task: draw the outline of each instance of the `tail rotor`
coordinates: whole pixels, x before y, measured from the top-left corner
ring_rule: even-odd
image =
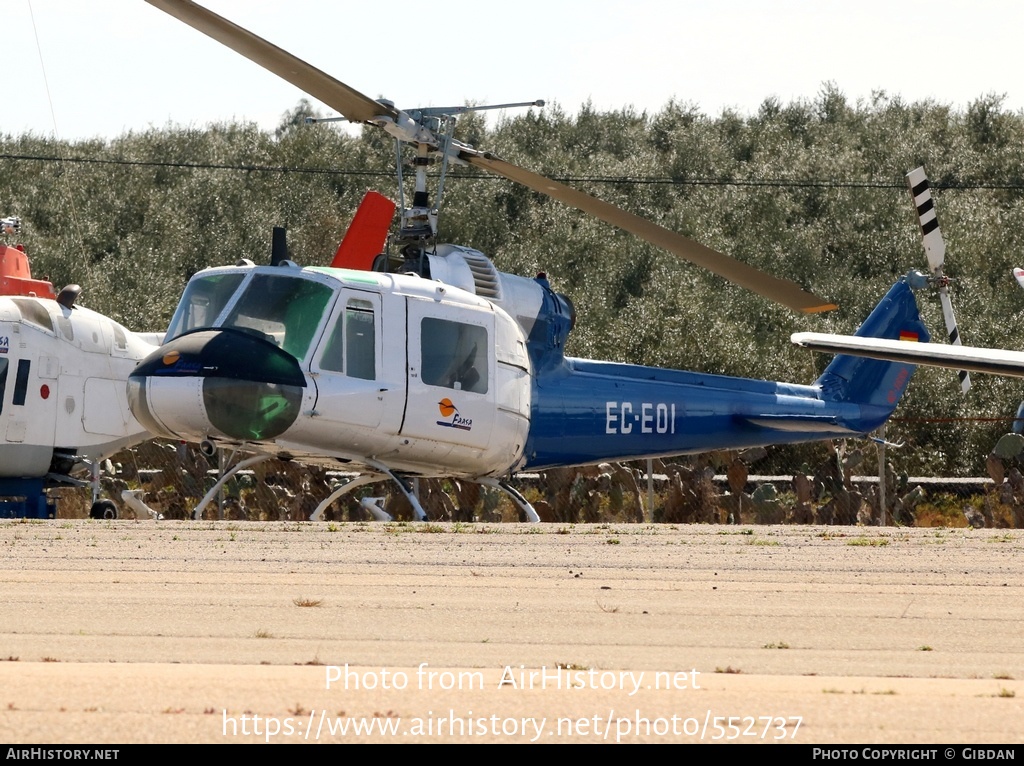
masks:
[[[944,274],[943,269],[945,253],[945,244],[940,231],[929,183],[923,167],[919,167],[907,174],[907,181],[917,214],[921,230],[923,243],[931,275],[930,280],[937,288],[950,344],[958,346],[962,345],[948,290],[950,280]],[[969,372],[961,370],[958,374],[962,390],[965,394],[971,387]]]

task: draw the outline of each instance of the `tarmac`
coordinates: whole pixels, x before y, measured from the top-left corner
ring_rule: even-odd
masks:
[[[791,526],[184,522],[179,521],[0,521],[0,743],[111,748],[134,743],[349,742],[688,742],[771,742],[842,746],[953,746],[956,755],[1021,743],[1024,684],[1024,531]]]

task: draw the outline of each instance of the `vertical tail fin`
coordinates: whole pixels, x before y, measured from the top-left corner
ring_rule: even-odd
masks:
[[[895,408],[904,392],[916,365],[841,354],[833,359],[816,383],[821,386],[824,397],[829,400],[859,404],[865,407],[864,416],[866,420],[878,419],[879,426]],[[891,288],[856,332],[856,336],[910,341],[929,342],[930,335],[920,318],[916,301],[909,285],[902,280]]]

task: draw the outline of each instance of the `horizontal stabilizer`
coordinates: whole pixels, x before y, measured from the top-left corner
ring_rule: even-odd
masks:
[[[859,433],[837,423],[833,416],[802,415],[776,415],[766,414],[744,418],[748,423],[761,427],[779,431],[794,432],[800,432],[815,431],[825,433],[834,433],[847,435]]]

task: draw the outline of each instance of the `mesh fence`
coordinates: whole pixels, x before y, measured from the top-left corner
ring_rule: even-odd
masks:
[[[899,472],[899,455],[887,461],[883,481],[879,474],[875,450],[842,442],[817,444],[789,474],[760,475],[756,467],[766,454],[765,449],[699,455],[663,460],[611,463],[517,475],[509,483],[533,505],[543,523],[671,523],[875,525],[1024,528],[1024,482],[1017,459],[1024,447],[1024,438],[1008,433],[986,459],[986,477],[918,477]],[[232,460],[227,453],[209,458],[193,445],[155,441],[119,453],[102,465],[101,476],[102,495],[114,501],[119,518],[149,518],[149,509],[167,519],[187,519]],[[203,519],[306,521],[331,494],[356,477],[355,473],[275,459],[239,471],[202,510]],[[420,479],[408,482],[431,521],[521,522],[525,515],[504,491],[457,479]],[[383,518],[381,511],[396,520],[413,519],[413,509],[394,481],[384,481],[355,487],[322,509],[322,521],[363,521]],[[85,487],[56,490],[59,518],[82,518],[90,515],[91,491]]]

